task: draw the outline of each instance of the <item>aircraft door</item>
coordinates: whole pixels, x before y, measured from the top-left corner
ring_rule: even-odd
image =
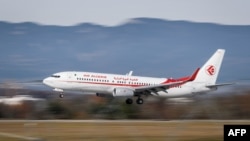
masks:
[[[76,73],[67,73],[67,76],[69,80],[73,80],[76,79],[77,75]]]
[[[74,80],[76,80],[76,76],[77,77],[75,73],[71,72],[72,73],[68,72],[67,75],[68,82],[66,83],[68,83],[68,87],[71,88],[73,88],[74,84]]]

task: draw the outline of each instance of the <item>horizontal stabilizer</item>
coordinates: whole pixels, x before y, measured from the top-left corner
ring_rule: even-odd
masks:
[[[223,86],[232,85],[236,83],[221,83],[221,84],[207,85],[206,87],[210,88]]]

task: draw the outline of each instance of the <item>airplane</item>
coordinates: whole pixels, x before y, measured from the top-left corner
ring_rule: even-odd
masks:
[[[192,75],[175,79],[171,78],[158,78],[150,77],[134,76],[132,75],[133,71],[131,71],[125,75],[115,74],[88,72],[69,71],[56,73],[44,79],[43,82],[46,85],[53,88],[54,91],[60,92],[59,97],[63,99],[65,91],[71,91],[86,92],[90,94],[94,94],[97,96],[126,97],[126,104],[133,104],[133,97],[137,97],[136,104],[144,104],[143,96],[147,96],[151,95],[160,97],[173,98],[187,97],[205,93],[216,90],[220,86],[230,85],[233,83],[226,83],[216,84],[216,82],[220,69],[223,60],[225,49],[218,49],[202,67],[195,70]]]

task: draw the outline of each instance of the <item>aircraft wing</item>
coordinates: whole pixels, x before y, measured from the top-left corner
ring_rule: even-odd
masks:
[[[198,73],[200,68],[197,68],[195,72],[189,77],[185,78],[187,79],[177,81],[175,82],[165,83],[157,85],[149,86],[144,86],[135,88],[135,92],[138,93],[153,93],[157,95],[157,92],[162,91],[168,92],[165,90],[169,89],[169,88],[174,86],[183,84],[189,81],[193,81],[196,77]]]
[[[165,84],[161,84],[152,86],[144,86],[136,88],[135,87],[135,92],[140,93],[140,92],[153,93],[157,94],[157,92],[162,91],[168,92],[166,90],[173,86],[179,85],[185,83],[185,81],[180,81],[178,82],[174,82]]]

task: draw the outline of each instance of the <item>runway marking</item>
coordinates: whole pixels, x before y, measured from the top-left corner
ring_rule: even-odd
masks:
[[[3,136],[12,138],[16,138],[30,141],[42,141],[42,139],[38,138],[23,136],[9,133],[0,132],[0,136]]]

